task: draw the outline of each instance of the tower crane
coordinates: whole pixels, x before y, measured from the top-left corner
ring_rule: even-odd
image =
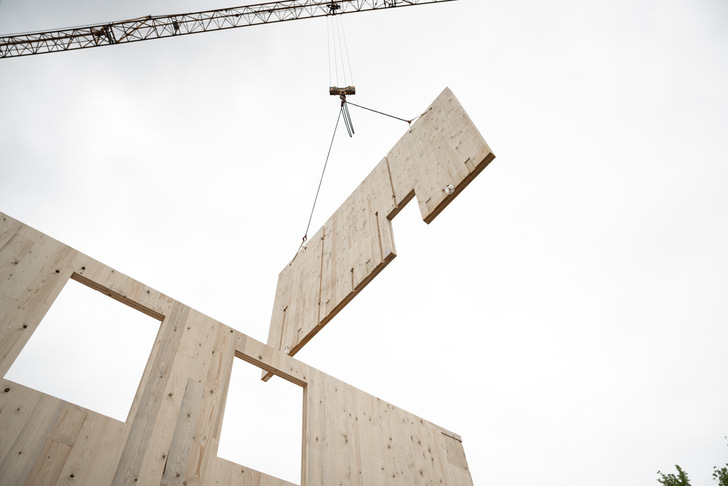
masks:
[[[240,27],[357,12],[446,2],[455,0],[286,0],[180,14],[137,17],[133,19],[45,31],[41,31],[0,36],[0,58],[5,58],[105,46]],[[337,91],[330,93],[340,95],[346,93]]]
[[[161,15],[151,15],[125,20],[51,30],[4,35],[0,35],[0,59],[113,45],[227,29],[310,18],[331,16],[359,12],[455,1],[451,0],[282,0],[270,2],[179,14]],[[346,96],[356,94],[355,86],[331,86],[328,93],[341,99],[340,115],[343,119],[350,137],[354,133],[347,105]],[[361,107],[393,118],[398,118],[365,107]],[[409,123],[413,120],[399,119]],[[308,236],[304,235],[303,244]],[[318,197],[317,191],[314,206]]]

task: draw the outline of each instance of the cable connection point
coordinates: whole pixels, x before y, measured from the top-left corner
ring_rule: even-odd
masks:
[[[345,87],[330,87],[329,90],[330,95],[335,96],[341,96],[352,95],[356,94],[356,90],[354,86],[349,86]]]

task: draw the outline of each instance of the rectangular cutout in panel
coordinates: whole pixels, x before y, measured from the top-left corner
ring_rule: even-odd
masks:
[[[274,477],[297,484],[301,484],[303,408],[303,388],[283,379],[274,379],[266,383],[260,380],[261,369],[240,359],[235,358],[229,385],[218,452],[218,456],[222,458]]]
[[[69,280],[5,376],[9,380],[121,421],[126,421],[160,326],[160,321],[108,297],[99,292],[73,280]]]

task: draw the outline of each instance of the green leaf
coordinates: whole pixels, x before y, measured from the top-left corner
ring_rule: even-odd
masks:
[[[658,471],[659,479],[658,477],[658,482],[665,486],[691,486],[687,474],[682,469],[679,465],[675,465],[678,472],[677,475],[673,474],[664,474],[660,471]],[[719,486],[723,486],[722,484]]]

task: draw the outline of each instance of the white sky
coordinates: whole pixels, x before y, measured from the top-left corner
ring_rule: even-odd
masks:
[[[712,467],[727,461],[728,407],[728,191],[728,3],[720,0],[459,2],[345,16],[344,20],[357,94],[351,101],[408,118],[420,113],[446,85],[451,87],[498,157],[430,226],[423,224],[413,203],[393,221],[399,257],[296,357],[321,370],[463,436],[465,450],[475,484],[633,486],[656,483],[656,471],[682,464],[696,486],[711,485]],[[328,94],[326,20],[317,19],[74,52],[0,60],[0,210],[149,285],[264,342],[278,274],[299,247],[339,106]],[[87,0],[0,0],[0,33],[10,33],[228,6],[207,0],[98,2]],[[313,234],[404,133],[406,124],[351,108],[356,137],[338,135],[312,226]]]

